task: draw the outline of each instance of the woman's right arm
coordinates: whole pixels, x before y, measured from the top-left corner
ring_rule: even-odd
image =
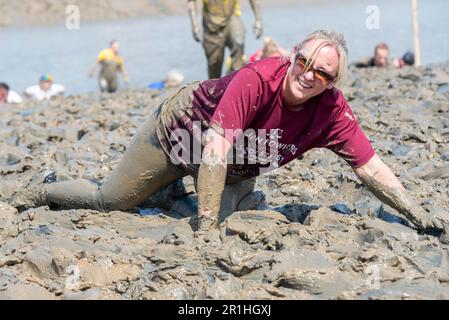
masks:
[[[221,199],[225,184],[227,169],[227,161],[226,157],[228,152],[232,146],[231,142],[214,130],[210,129],[207,134],[206,143],[203,153],[199,171],[197,187],[198,197],[198,231],[207,231],[218,227],[219,215],[221,204]]]
[[[259,76],[255,71],[248,68],[241,68],[227,86],[210,122],[210,128],[206,136],[206,140],[199,172],[197,187],[199,206],[198,210],[200,231],[218,227],[218,221],[222,195],[225,183],[228,163],[227,156],[234,143],[238,140],[239,135],[247,128],[256,115],[258,108],[262,103],[261,100],[263,95],[262,82]]]

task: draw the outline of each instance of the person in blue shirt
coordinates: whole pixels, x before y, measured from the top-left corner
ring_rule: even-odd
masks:
[[[154,82],[148,85],[149,90],[150,89],[157,90],[164,90],[165,88],[176,87],[180,85],[181,85],[184,80],[184,78],[183,74],[176,70],[171,70],[171,71],[167,73],[163,80],[162,80],[158,82]]]

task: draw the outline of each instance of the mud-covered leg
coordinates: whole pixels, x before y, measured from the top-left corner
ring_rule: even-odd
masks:
[[[125,153],[122,160],[117,167],[99,190],[94,185],[87,181],[76,181],[56,183],[47,186],[47,202],[51,204],[69,208],[91,208],[99,210],[126,210],[136,206],[171,183],[186,175],[184,171],[173,165],[159,144],[156,134],[156,114],[153,114],[149,120],[142,126],[132,143]]]
[[[98,197],[99,186],[87,180],[74,180],[72,181],[65,181],[47,185],[44,186],[46,197],[45,202],[50,205],[57,206],[61,208],[71,208],[75,209],[80,208],[89,208],[101,210],[101,204]]]
[[[245,30],[244,25],[240,18],[236,16],[232,16],[230,23],[230,26],[228,30],[226,45],[230,50],[231,60],[232,58],[232,64],[230,70],[232,72],[239,69],[243,67],[245,63],[244,60],[244,50],[245,34]]]
[[[229,216],[236,211],[243,210],[248,210],[253,209],[258,205],[254,203],[260,198],[254,197],[254,202],[251,196],[254,194],[254,190],[256,182],[256,178],[250,178],[252,179],[245,180],[238,183],[225,185],[224,190],[222,194],[221,201],[221,205],[219,211],[219,220],[223,221]],[[195,184],[196,190],[198,190],[197,183],[197,179],[195,179]]]
[[[118,89],[118,79],[116,75],[115,77],[109,80],[108,83],[108,90],[107,88],[108,93],[115,93]]]
[[[141,129],[133,142],[126,152],[124,157],[119,166],[101,188],[100,192],[100,196],[102,203],[107,210],[118,209],[124,210],[131,208],[139,204],[152,195],[158,192],[171,183],[185,176],[185,172],[173,164],[160,145],[155,132],[156,122],[154,118],[147,121]]]
[[[208,63],[208,74],[210,79],[215,79],[221,77],[222,70],[224,58],[225,43],[226,41],[223,31],[213,33],[205,31],[204,34],[204,40],[203,45],[207,59]]]
[[[107,92],[108,88],[108,82],[105,78],[100,76],[98,79],[99,87],[101,92]]]

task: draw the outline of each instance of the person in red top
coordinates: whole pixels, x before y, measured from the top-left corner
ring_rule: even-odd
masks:
[[[39,194],[41,201],[47,204],[70,208],[92,208],[100,210],[126,210],[136,206],[169,184],[187,175],[195,177],[198,196],[198,230],[200,234],[217,227],[220,213],[231,213],[239,208],[239,204],[252,194],[257,176],[286,164],[313,148],[328,148],[344,159],[349,164],[360,179],[379,199],[406,216],[416,228],[423,231],[436,228],[440,230],[444,228],[441,218],[432,217],[413,202],[398,179],[376,154],[362,130],[341,91],[336,87],[345,75],[348,54],[344,37],[339,33],[322,30],[313,33],[297,46],[291,58],[269,58],[250,64],[223,78],[188,84],[162,103],[141,128],[125,154],[119,166],[101,187],[86,181],[69,181],[47,184]],[[44,180],[52,182],[55,176],[50,175]]]
[[[275,67],[270,59],[243,68],[228,84],[211,120],[211,126],[216,130],[209,130],[208,137],[198,175],[200,230],[207,230],[217,226],[221,195],[229,169],[227,153],[231,150],[236,140],[236,135],[224,134],[226,129],[243,128],[264,128],[275,129],[280,133],[278,137],[281,143],[295,147],[278,150],[280,165],[285,164],[313,147],[327,147],[346,160],[360,179],[379,199],[405,215],[417,228],[423,230],[437,225],[441,222],[431,221],[424,210],[413,202],[400,182],[392,172],[375,153],[363,132],[357,123],[353,113],[341,92],[334,86],[342,79],[347,68],[347,59],[348,51],[342,34],[321,30],[313,33],[297,46],[297,50],[290,61]]]
[[[285,56],[286,54],[285,50],[277,45],[271,37],[265,37],[263,40],[263,47],[251,55],[249,59],[249,62],[256,62],[262,59],[270,57],[278,57]]]

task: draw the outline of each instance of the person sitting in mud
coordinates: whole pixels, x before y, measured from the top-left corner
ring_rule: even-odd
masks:
[[[280,57],[286,55],[286,53],[284,49],[278,46],[274,40],[270,37],[265,37],[263,43],[264,43],[262,48],[258,50],[252,55],[250,56],[249,61],[251,62],[255,62],[260,60],[263,59],[271,57]]]
[[[414,66],[415,62],[415,57],[413,53],[411,52],[406,52],[403,56],[402,58],[398,58],[393,60],[393,65],[397,68],[402,68],[406,66]]]
[[[0,105],[4,103],[11,103],[15,104],[20,103],[23,101],[19,94],[11,90],[8,84],[1,82],[0,85]]]
[[[385,67],[389,66],[389,49],[388,45],[384,43],[379,43],[375,48],[374,57],[366,59],[362,61],[354,63],[354,66],[358,68],[379,67]]]
[[[162,81],[151,83],[148,87],[149,89],[158,90],[163,90],[167,88],[172,88],[180,86],[184,80],[184,75],[178,71],[176,70],[171,70],[171,71],[167,73]]]
[[[271,57],[280,57],[286,54],[285,50],[280,47],[275,43],[271,37],[265,37],[263,42],[264,42],[263,48],[258,50],[248,59],[244,55],[244,63],[253,62],[259,61],[259,60]],[[232,58],[228,57],[226,62],[227,72],[228,74],[232,72]]]
[[[118,89],[118,73],[121,73],[125,82],[128,82],[128,76],[126,71],[124,67],[124,62],[123,58],[119,54],[119,50],[120,46],[118,41],[112,40],[110,43],[110,47],[101,51],[98,56],[96,64],[92,67],[90,72],[89,77],[93,76],[98,66],[100,66],[100,71],[98,77],[99,84],[101,92],[115,93]]]
[[[41,75],[39,85],[30,86],[25,90],[24,95],[28,98],[33,99],[39,101],[45,100],[49,100],[56,96],[63,95],[65,91],[65,86],[58,84],[53,83],[53,76],[49,74]]]
[[[224,52],[227,46],[230,50],[231,72],[241,68],[245,64],[244,59],[244,52],[245,30],[243,23],[240,18],[241,14],[239,0],[202,0],[203,10],[203,45],[208,62],[208,75],[211,80],[221,76],[224,62]],[[187,0],[193,35],[195,41],[201,42],[200,28],[199,28],[196,17],[196,0]],[[262,35],[263,29],[259,1],[257,0],[249,0],[250,4],[255,16],[254,32],[257,39]]]
[[[381,200],[405,216],[419,230],[424,231],[434,228],[443,229],[442,221],[433,218],[412,201],[411,197],[396,176],[374,151],[343,94],[336,86],[341,82],[347,69],[348,50],[343,35],[332,31],[320,30],[312,33],[298,45],[290,57],[269,58],[250,64],[223,78],[191,83],[183,87],[157,107],[138,132],[119,165],[101,187],[85,180],[48,183],[40,186],[40,192],[33,192],[28,195],[39,203],[64,208],[88,208],[100,210],[128,210],[138,205],[173,182],[188,175],[194,176],[198,198],[198,235],[218,227],[219,218],[241,209],[242,203],[250,203],[257,176],[285,165],[313,148],[328,148],[345,160],[352,168],[361,181]],[[50,174],[43,181],[54,182],[55,176]]]

